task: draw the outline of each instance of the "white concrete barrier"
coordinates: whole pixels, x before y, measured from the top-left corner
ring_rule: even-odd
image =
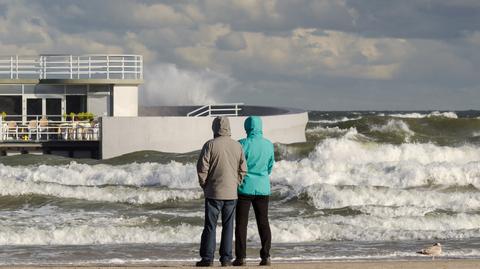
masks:
[[[152,150],[164,152],[183,153],[199,150],[207,140],[213,138],[211,127],[214,117],[173,117],[102,117],[102,124],[101,145],[102,159],[110,158],[133,152],[147,150]],[[264,136],[275,143],[284,143],[286,144],[306,141],[305,132],[306,125],[308,121],[308,115],[306,111],[301,113],[266,116],[261,116],[263,122],[264,132]],[[243,126],[244,122],[247,117],[229,117],[232,133],[232,138],[239,139],[246,136]]]

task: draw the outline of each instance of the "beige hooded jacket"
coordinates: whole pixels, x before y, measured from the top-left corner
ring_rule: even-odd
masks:
[[[236,141],[230,138],[231,134],[229,120],[225,117],[218,117],[213,120],[212,127],[214,138],[205,143],[201,151],[197,164],[197,172],[200,186],[204,189],[205,198],[221,200],[232,200],[237,199],[237,188],[246,174],[247,170],[245,158],[241,145]]]

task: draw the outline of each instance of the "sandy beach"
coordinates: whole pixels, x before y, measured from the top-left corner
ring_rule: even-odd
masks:
[[[449,268],[462,269],[475,269],[480,268],[480,260],[444,260],[440,259],[434,261],[430,260],[420,261],[336,261],[314,262],[282,263],[275,263],[269,268],[288,269],[311,269],[315,268],[330,269],[431,269],[445,269]],[[111,269],[126,269],[130,268],[137,269],[164,268],[197,268],[189,263],[166,263],[164,264],[156,264],[147,266],[141,265],[109,266],[37,266],[4,266],[0,268],[31,269],[42,267],[44,269],[50,268],[61,269],[65,268],[70,269],[78,268],[85,269],[102,269],[106,268]],[[256,263],[249,263],[247,267],[241,267],[244,268],[260,268]],[[216,263],[214,267],[220,267],[220,263]]]

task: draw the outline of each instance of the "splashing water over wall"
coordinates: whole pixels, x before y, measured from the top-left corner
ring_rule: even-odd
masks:
[[[216,103],[225,101],[227,94],[238,84],[233,78],[225,74],[208,69],[199,71],[188,70],[179,68],[173,64],[160,64],[152,67],[146,68],[144,89],[140,92],[141,104],[145,106],[172,105],[195,105]]]

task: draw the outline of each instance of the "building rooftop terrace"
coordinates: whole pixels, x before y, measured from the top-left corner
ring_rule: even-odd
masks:
[[[122,55],[106,54],[104,55],[97,54],[93,55],[49,55],[27,56],[14,55],[12,56],[0,56],[0,83],[21,83],[21,81],[46,82],[73,81],[77,80],[88,81],[92,80],[105,82],[112,81],[130,81],[138,84],[143,82],[143,57],[140,55]]]

